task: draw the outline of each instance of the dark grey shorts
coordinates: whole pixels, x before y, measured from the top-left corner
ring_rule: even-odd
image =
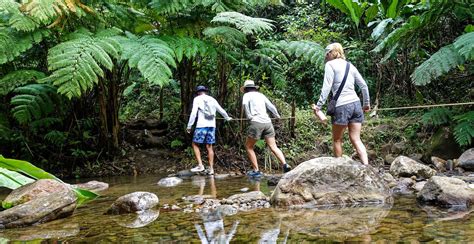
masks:
[[[334,116],[332,116],[332,124],[341,125],[347,125],[350,123],[362,123],[364,120],[364,114],[361,105],[360,100],[355,102],[343,105],[336,107]]]
[[[272,123],[261,123],[250,121],[250,123],[248,129],[248,137],[258,140],[262,138],[266,138],[275,137],[275,132]]]

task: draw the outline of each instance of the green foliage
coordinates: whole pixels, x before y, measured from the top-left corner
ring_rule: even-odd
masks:
[[[30,163],[26,161],[14,159],[5,158],[0,154],[0,168],[6,169],[12,171],[27,175],[32,178],[37,179],[53,179],[62,182],[60,179],[42,169],[37,167]],[[83,201],[86,199],[93,199],[99,196],[98,195],[90,191],[78,188],[73,188],[76,194],[79,202]],[[25,182],[20,180],[16,178],[17,183]],[[3,207],[7,207],[3,203],[2,201]]]
[[[202,40],[190,37],[166,36],[159,38],[167,43],[170,48],[174,51],[177,61],[180,62],[182,61],[183,57],[189,59],[199,55],[199,56],[204,57],[215,58],[217,55],[217,51],[212,44]]]
[[[430,58],[417,67],[411,77],[413,81],[416,85],[424,85],[441,76],[442,75],[447,73],[451,70],[459,65],[464,63],[464,59],[454,47],[453,45],[449,45],[442,48],[431,56]]]
[[[458,50],[459,54],[465,58],[467,60],[474,60],[474,32],[470,32],[460,36],[453,44],[456,49]]]
[[[255,144],[256,148],[257,148],[261,150],[265,149],[266,145],[266,142],[263,140],[258,140],[258,142],[257,140]]]
[[[176,68],[174,57],[175,56],[173,51],[166,42],[156,37],[150,35],[146,35],[141,37],[136,36],[128,32],[128,38],[122,38],[121,43],[123,50],[122,59],[128,60],[128,64],[130,68],[137,68],[143,77],[151,83],[153,84],[162,86],[168,84],[172,75],[171,67]]]
[[[241,1],[229,0],[153,0],[149,3],[151,7],[161,14],[179,14],[177,13],[192,11],[195,7],[201,6],[207,8],[214,12],[220,12],[234,10],[238,10],[258,5],[277,4],[281,4],[281,0],[245,0]]]
[[[34,180],[30,178],[16,172],[5,169],[0,167],[0,187],[5,187],[13,190],[21,186],[29,183],[34,182]]]
[[[63,132],[55,130],[52,130],[45,135],[44,138],[47,142],[51,143],[54,145],[59,146],[64,145],[67,139],[67,134]]]
[[[470,32],[460,36],[454,43],[443,47],[435,53],[427,60],[417,67],[414,72],[411,76],[414,83],[418,85],[424,85],[434,80],[442,75],[447,73],[457,66],[464,64],[466,60],[474,60],[474,32]]]
[[[181,140],[177,139],[174,139],[171,143],[170,145],[172,149],[180,148],[184,146],[184,144]]]
[[[6,95],[11,92],[11,91],[17,87],[22,86],[31,82],[36,82],[36,81],[45,77],[45,73],[34,70],[16,70],[9,73],[2,78],[0,80],[0,95]]]
[[[474,137],[474,111],[471,111],[466,113],[455,116],[454,119],[456,120],[457,124],[454,128],[454,135],[455,139],[459,145],[464,146],[470,146]]]
[[[78,0],[29,0],[20,7],[21,10],[36,21],[38,21],[45,25],[49,24],[58,18],[74,13],[78,16],[81,16],[85,14],[85,11],[92,12],[92,9],[83,4]]]
[[[50,85],[44,84],[30,84],[25,86],[17,88],[14,91],[17,95],[14,96],[11,101],[13,117],[18,120],[18,123],[25,124],[34,120],[38,120],[43,117],[53,112],[55,104],[53,100],[56,96],[56,88]]]
[[[103,69],[111,70],[114,64],[112,58],[119,58],[120,45],[117,39],[118,30],[102,30],[94,34],[85,29],[81,29],[70,35],[71,40],[60,43],[49,50],[48,59],[49,68],[53,73],[42,81],[51,83],[58,87],[58,93],[62,94],[69,98],[81,96],[85,92],[91,89],[98,83],[99,79],[104,77],[104,73]]]
[[[211,23],[216,23],[234,26],[245,34],[249,35],[253,34],[254,35],[261,33],[272,31],[274,26],[272,23],[273,21],[268,19],[262,18],[258,18],[250,17],[240,13],[236,12],[223,12],[216,15],[211,21]]]
[[[422,116],[422,122],[425,124],[429,124],[437,126],[447,124],[452,121],[453,114],[451,110],[447,109],[448,108],[440,107],[442,108],[437,108],[433,109],[426,113]]]
[[[209,37],[214,39],[216,43],[221,44],[235,46],[244,46],[247,41],[246,36],[244,33],[232,27],[226,26],[220,26],[216,27],[212,27],[206,28],[203,32],[203,34]]]
[[[0,64],[3,64],[12,61],[26,51],[33,47],[33,45],[42,41],[44,37],[49,36],[50,32],[46,30],[39,30],[29,33],[20,33],[10,28],[0,27]]]
[[[281,41],[281,46],[285,47],[285,51],[290,55],[294,56],[303,60],[311,63],[319,67],[324,67],[324,61],[325,53],[324,48],[320,45],[316,43],[309,41],[293,41],[289,42]]]

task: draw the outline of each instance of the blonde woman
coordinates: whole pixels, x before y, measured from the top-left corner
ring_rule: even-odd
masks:
[[[343,82],[345,75],[346,77],[345,83],[336,102],[335,111],[332,117],[332,128],[333,150],[336,157],[342,157],[342,141],[344,132],[348,127],[350,141],[357,152],[363,164],[368,165],[368,158],[366,149],[360,138],[361,127],[364,120],[364,112],[370,111],[370,100],[368,86],[358,71],[356,67],[346,61],[343,48],[340,43],[332,43],[326,47],[325,66],[324,80],[322,90],[317,104],[312,104],[312,108],[317,112],[321,109],[328,97],[329,93],[336,94],[340,86]],[[361,89],[363,97],[363,106],[361,106],[361,102],[354,89],[354,83]]]

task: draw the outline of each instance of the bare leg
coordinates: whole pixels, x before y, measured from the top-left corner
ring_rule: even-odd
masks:
[[[360,133],[362,125],[361,123],[350,123],[348,127],[349,129],[349,134],[350,140],[353,146],[356,150],[363,164],[368,165],[368,156],[366,150],[366,149],[360,138]]]
[[[214,161],[214,156],[213,145],[211,144],[206,144],[206,146],[208,153],[208,158],[210,169],[213,169]]]
[[[208,179],[210,180],[210,186],[211,194],[215,199],[217,196],[217,192],[215,184],[214,176],[212,176]]]
[[[277,147],[275,139],[275,137],[267,137],[269,138],[265,138],[265,140],[267,144],[270,148],[274,155],[275,155],[282,165],[287,163],[286,162],[284,155],[281,150]]]
[[[343,136],[344,130],[345,130],[347,126],[343,125],[337,125],[333,124],[332,127],[332,132],[333,146],[333,150],[335,157],[342,157],[343,151],[342,146],[343,140],[342,142]]]
[[[193,150],[197,161],[199,166],[203,166],[201,158],[201,154],[200,152],[199,145],[197,143],[193,142],[192,145]]]
[[[245,147],[250,161],[251,161],[253,169],[256,171],[259,171],[256,155],[254,151],[254,146],[257,140],[253,139],[255,138],[247,137]]]

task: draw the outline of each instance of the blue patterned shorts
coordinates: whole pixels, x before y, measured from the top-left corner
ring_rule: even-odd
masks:
[[[215,144],[215,127],[205,127],[201,128],[196,128],[194,132],[193,138],[193,142],[200,144]]]
[[[334,116],[332,116],[332,124],[341,125],[347,125],[350,123],[362,123],[364,120],[364,114],[361,105],[360,100],[355,102],[343,105],[336,107]]]

